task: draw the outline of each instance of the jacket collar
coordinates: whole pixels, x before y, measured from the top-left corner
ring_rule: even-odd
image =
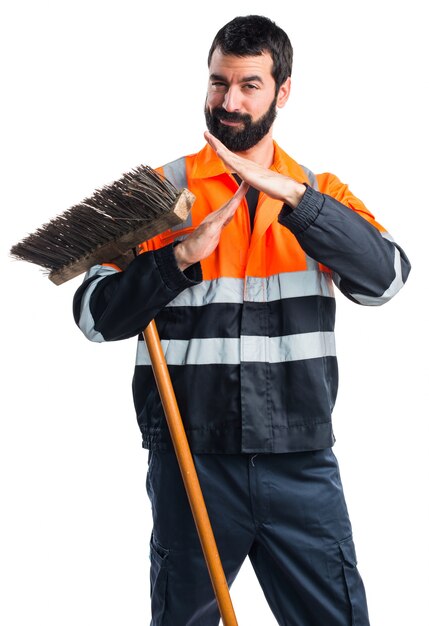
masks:
[[[213,149],[207,144],[201,151],[196,154],[192,174],[192,178],[209,178],[224,174],[228,174],[228,171],[221,160],[217,156]],[[273,165],[269,168],[286,176],[289,176],[299,182],[309,182],[301,166],[279,147],[277,143],[273,140],[274,148],[274,158]]]

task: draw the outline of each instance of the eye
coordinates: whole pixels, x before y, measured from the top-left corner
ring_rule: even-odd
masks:
[[[243,87],[245,90],[249,90],[250,91],[259,89],[259,87],[257,85],[253,84],[244,84]]]
[[[228,88],[226,84],[220,81],[212,81],[211,83],[211,87],[213,91],[226,91]]]

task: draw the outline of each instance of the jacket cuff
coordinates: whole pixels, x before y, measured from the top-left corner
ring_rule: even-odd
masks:
[[[324,202],[323,194],[316,191],[304,182],[306,190],[301,200],[295,209],[292,210],[286,203],[279,214],[278,219],[279,223],[288,228],[292,233],[297,234],[305,230],[316,220]]]
[[[188,268],[183,272],[179,269],[174,253],[173,244],[154,250],[154,257],[161,276],[167,287],[173,291],[180,291],[195,285],[202,281],[202,271],[200,263],[196,263]]]

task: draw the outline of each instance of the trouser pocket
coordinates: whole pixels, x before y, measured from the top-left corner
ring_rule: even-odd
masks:
[[[151,564],[150,573],[150,588],[152,616],[151,626],[161,626],[166,605],[166,599],[168,572],[168,557],[169,551],[161,546],[154,538],[152,533],[150,544],[150,560]]]
[[[369,619],[365,591],[363,583],[357,568],[357,561],[353,538],[349,538],[339,543],[342,560],[344,578],[351,610],[351,622],[352,626],[369,626]]]

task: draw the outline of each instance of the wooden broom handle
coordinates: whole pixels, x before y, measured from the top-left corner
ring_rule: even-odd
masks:
[[[231,600],[227,583],[217,548],[191,452],[189,446],[177,403],[155,322],[153,320],[144,331],[144,337],[149,353],[154,374],[182,476],[204,555],[224,626],[238,626]]]

